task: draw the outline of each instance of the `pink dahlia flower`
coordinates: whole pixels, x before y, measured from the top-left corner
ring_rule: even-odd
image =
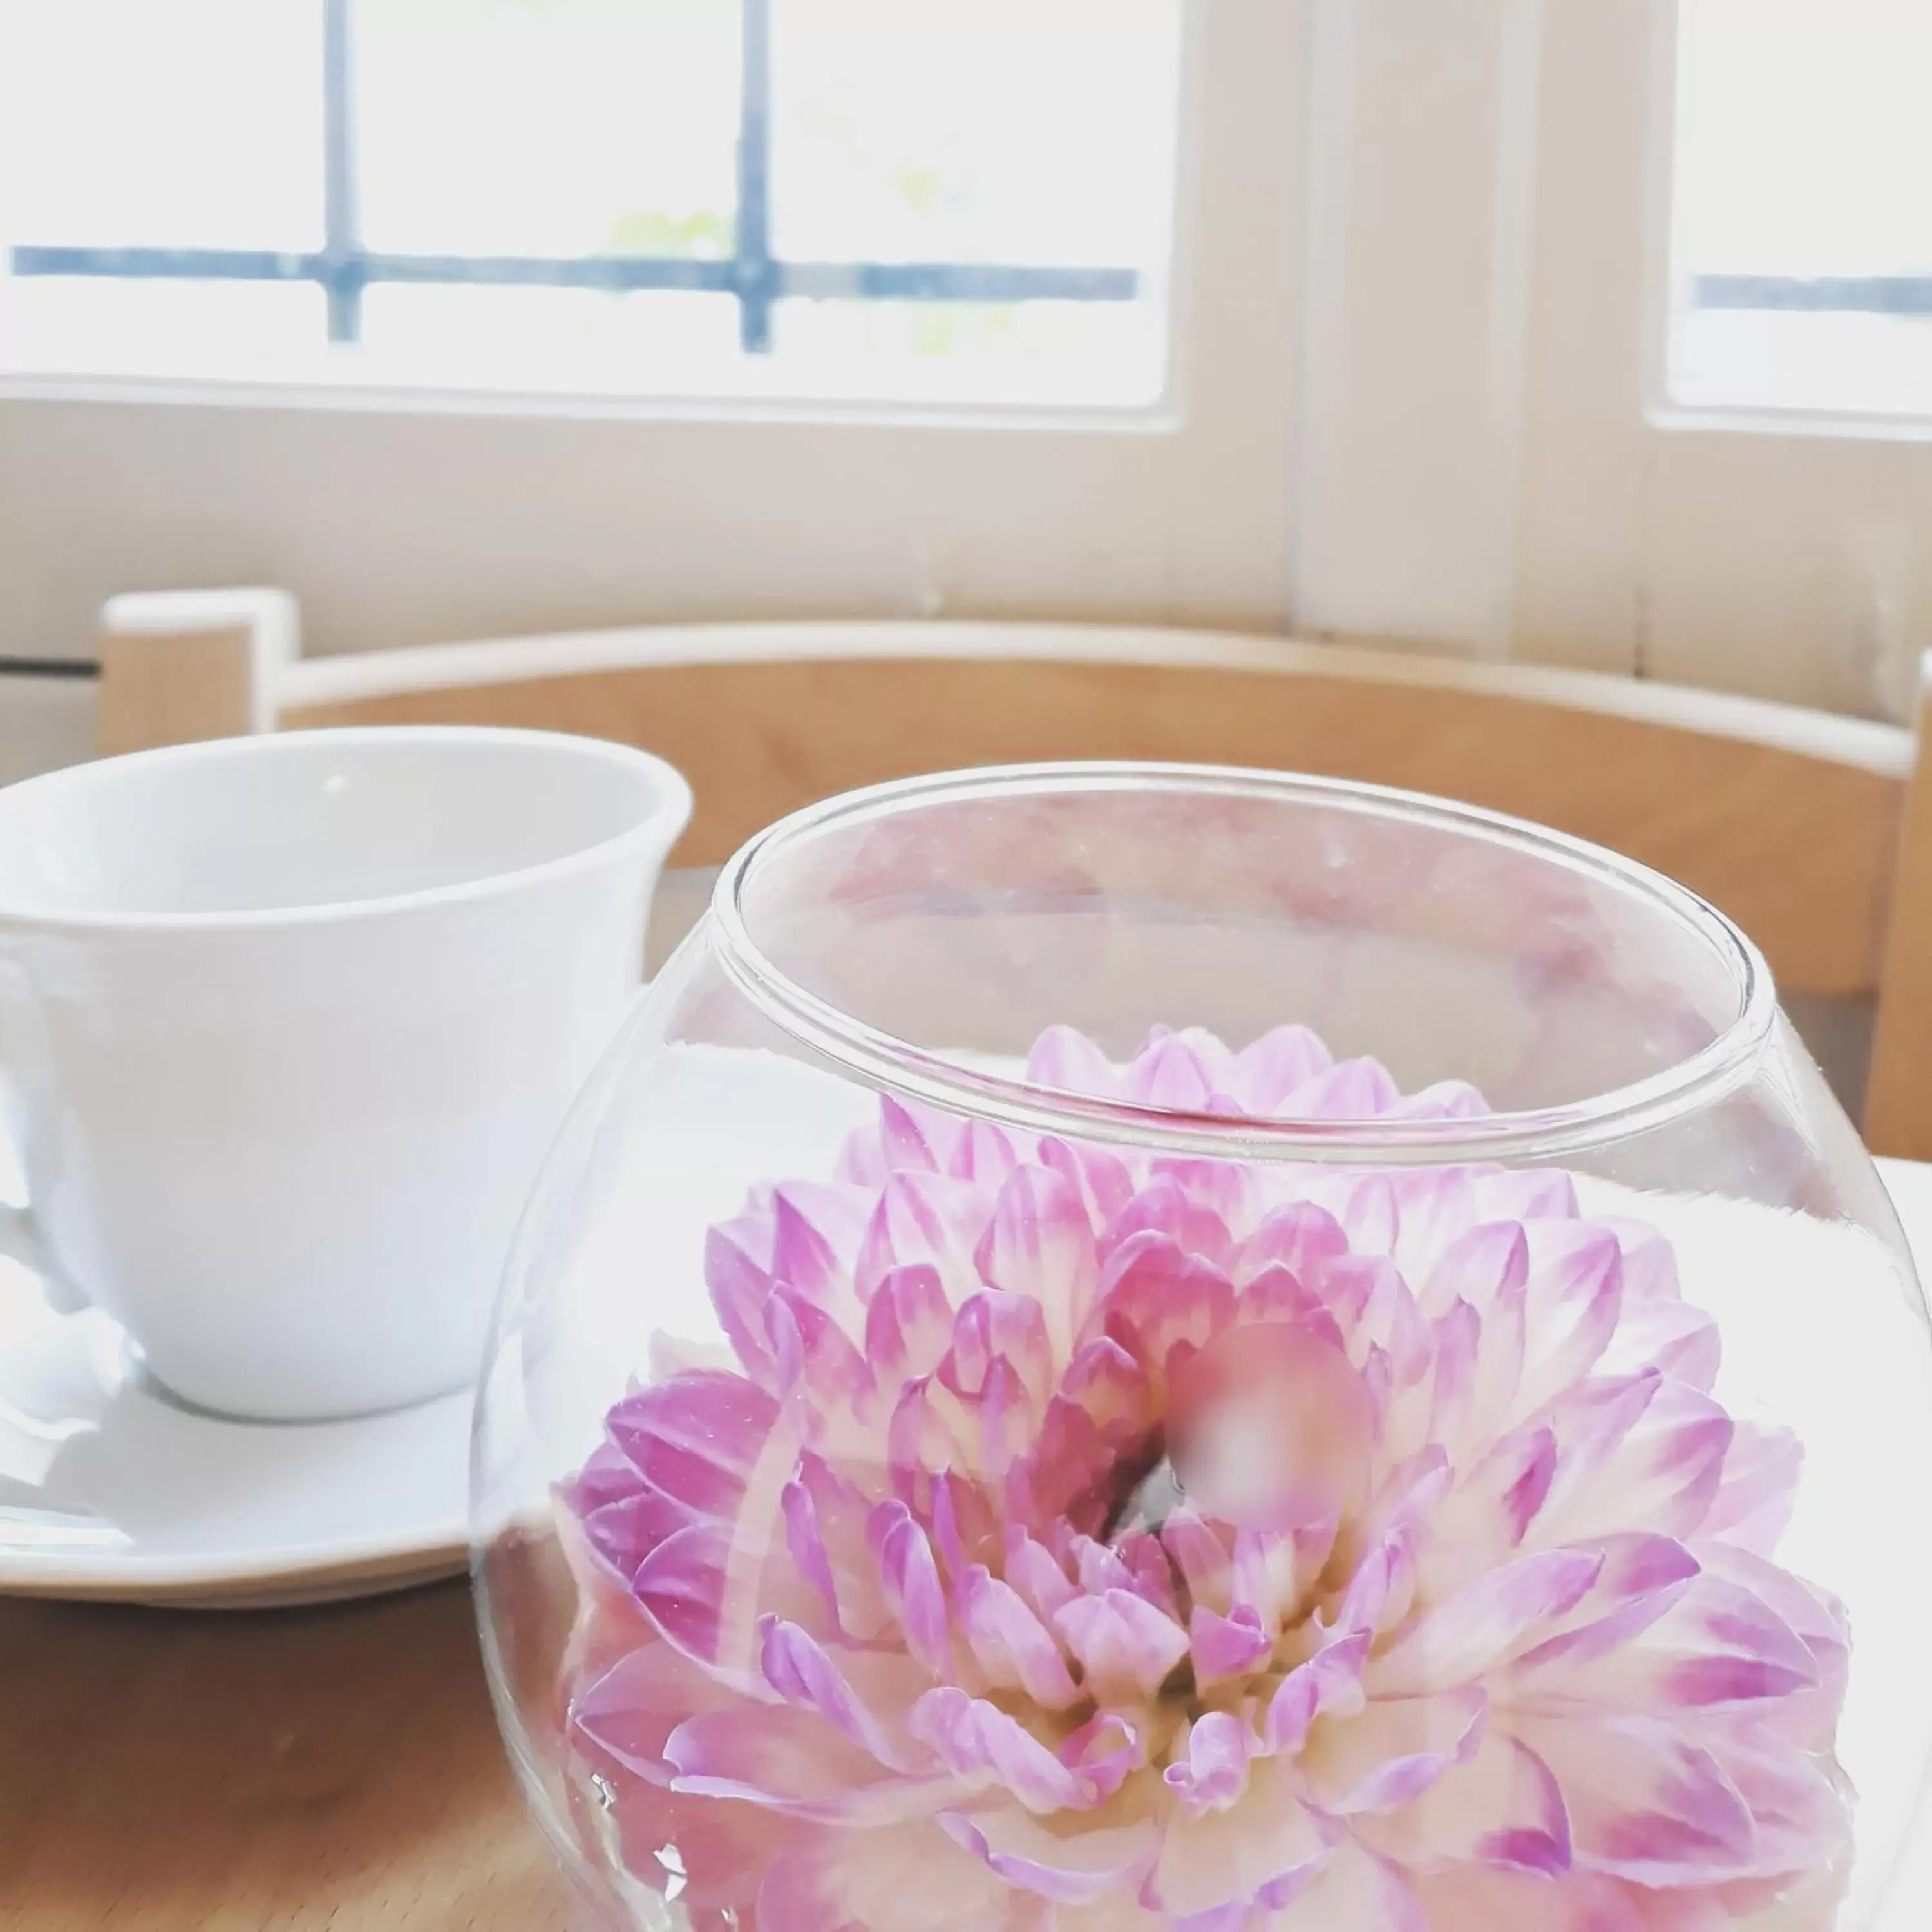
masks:
[[[1799,1463],[1794,1439],[1733,1420],[1711,1395],[1720,1344],[1710,1320],[1680,1298],[1669,1244],[1646,1226],[1584,1217],[1566,1176],[1463,1167],[1372,1174],[1123,1156],[909,1109],[887,1099],[830,1178],[764,1186],[709,1239],[707,1280],[730,1354],[682,1364],[620,1402],[566,1501],[584,1604],[565,1673],[562,1724],[586,1826],[634,1880],[679,1900],[697,1927],[772,1932],[1705,1932],[1828,1923],[1849,1857],[1849,1798],[1832,1756],[1849,1653],[1840,1607],[1772,1560]],[[1374,1062],[1336,1063],[1306,1030],[1283,1028],[1236,1055],[1206,1034],[1157,1033],[1124,1070],[1064,1030],[1042,1039],[1030,1071],[1037,1082],[1197,1112],[1349,1119],[1479,1112],[1472,1090],[1446,1085],[1405,1100]]]

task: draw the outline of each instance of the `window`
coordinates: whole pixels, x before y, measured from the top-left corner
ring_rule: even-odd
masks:
[[[1183,0],[148,0],[0,1],[0,364],[16,372],[638,396],[759,396],[1114,406],[1152,405],[1164,394],[1180,77]]]
[[[358,310],[331,320],[328,283],[303,272],[329,243],[323,0],[0,0],[0,653],[86,652],[102,598],[129,588],[268,582],[297,593],[312,650],[705,618],[1022,616],[1282,628],[1289,609],[1308,34],[1295,0],[779,0],[748,14],[742,0],[358,0],[343,13],[355,226],[338,244],[451,267],[448,280],[362,278]],[[274,257],[272,278],[11,273],[15,248],[238,251]],[[747,67],[763,23],[768,58],[764,298],[740,290]],[[611,257],[694,286],[623,290],[454,278],[456,266]]]
[[[1667,372],[1670,400],[1690,406],[1824,411],[1850,416],[1932,417],[1932,8],[1912,0],[1682,0],[1675,192],[1676,294]]]

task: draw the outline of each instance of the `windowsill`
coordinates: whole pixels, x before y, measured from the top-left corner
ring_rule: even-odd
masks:
[[[688,393],[628,395],[598,391],[479,385],[461,387],[339,379],[238,380],[208,377],[38,373],[0,374],[0,404],[11,401],[260,410],[337,411],[406,416],[856,427],[1149,435],[1172,435],[1183,426],[1180,412],[1164,398],[1143,402],[1070,399],[1043,383],[1037,397],[1010,392],[985,398],[931,388],[892,394],[842,393],[830,386],[814,394],[790,388],[694,387]]]

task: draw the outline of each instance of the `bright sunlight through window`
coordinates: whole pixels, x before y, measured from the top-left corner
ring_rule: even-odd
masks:
[[[1165,388],[1184,0],[0,0],[0,374],[626,398],[791,398],[1079,406],[1151,404]]]
[[[1925,0],[1680,0],[1682,59],[1675,211],[1677,300],[1669,356],[1669,398],[1686,406],[1821,411],[1847,416],[1932,417],[1932,6]]]

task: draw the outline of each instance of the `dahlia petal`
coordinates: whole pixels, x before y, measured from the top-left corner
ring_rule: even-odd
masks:
[[[1285,1760],[1263,1760],[1253,1767],[1253,1786],[1247,1801],[1228,1809],[1180,1808],[1169,1820],[1156,1861],[1141,1889],[1141,1903],[1183,1920],[1234,1904],[1258,1904],[1268,1891],[1284,1902],[1311,1881],[1334,1856],[1338,1832],[1300,1798]]]
[[[891,1652],[848,1652],[845,1669],[798,1625],[769,1616],[760,1621],[759,1667],[767,1684],[788,1705],[813,1712],[826,1720],[881,1767],[903,1772],[917,1768],[919,1761],[892,1732],[848,1678],[848,1669],[865,1672],[873,1700],[888,1708],[903,1709],[925,1683],[910,1659]]]
[[[736,1800],[801,1820],[879,1825],[929,1815],[937,1806],[960,1797],[967,1787],[953,1778],[908,1778],[886,1774],[868,1754],[816,1713],[788,1706],[738,1704],[687,1718],[670,1735],[664,1748],[673,1790],[688,1796]]]
[[[980,1285],[971,1255],[983,1229],[984,1211],[980,1190],[971,1184],[942,1175],[910,1171],[892,1173],[881,1190],[856,1264],[856,1288],[861,1300],[869,1300],[879,1284],[892,1269],[911,1264],[928,1264],[937,1270],[950,1301],[956,1304]]]
[[[1332,1627],[1339,1635],[1369,1632],[1377,1636],[1399,1625],[1412,1602],[1416,1568],[1408,1535],[1398,1529],[1384,1536],[1360,1561],[1352,1577]]]
[[[1675,1250],[1668,1237],[1659,1228],[1645,1222],[1612,1216],[1604,1219],[1601,1223],[1615,1234],[1622,1250],[1624,1289],[1627,1303],[1660,1298],[1674,1300],[1682,1298]]]
[[[1617,1330],[1622,1306],[1622,1258],[1621,1248],[1611,1233],[1586,1222],[1552,1222],[1527,1226],[1522,1231],[1529,1252],[1531,1272],[1526,1301],[1529,1330],[1523,1374],[1510,1422],[1526,1418],[1591,1373]]]
[[[1267,1630],[1276,1631],[1298,1598],[1302,1576],[1311,1566],[1305,1565],[1296,1537],[1276,1531],[1240,1528],[1233,1535],[1229,1581],[1231,1612],[1252,1610]]]
[[[887,1472],[893,1494],[902,1500],[928,1508],[933,1480],[938,1472],[976,1466],[976,1444],[969,1420],[957,1398],[934,1378],[922,1378],[905,1385],[886,1426]]]
[[[926,1691],[912,1706],[906,1720],[910,1736],[930,1749],[939,1764],[967,1790],[1000,1786],[1030,1812],[1047,1816],[1066,1809],[1091,1808],[1096,1796],[1090,1781],[1004,1711],[986,1700],[973,1698],[956,1686],[944,1686]]]
[[[1400,1090],[1385,1066],[1372,1058],[1364,1056],[1334,1064],[1295,1086],[1270,1110],[1275,1118],[1293,1120],[1366,1120],[1384,1115],[1401,1097]]]
[[[1298,1760],[1315,1802],[1324,1813],[1343,1818],[1358,1813],[1390,1811],[1412,1804],[1453,1767],[1468,1763],[1482,1741],[1487,1708],[1486,1695],[1479,1688],[1467,1687],[1432,1696],[1370,1700],[1354,1715],[1318,1724]]]
[[[1079,1588],[1088,1595],[1100,1596],[1109,1588],[1138,1592],[1138,1586],[1132,1573],[1112,1547],[1083,1534],[1072,1537],[1069,1546]]]
[[[1223,1048],[1219,1053],[1220,1067],[1211,1066],[1186,1034],[1170,1033],[1161,1039],[1150,1041],[1126,1069],[1124,1083],[1127,1097],[1144,1106],[1167,1111],[1196,1114],[1208,1112],[1212,1100],[1224,1083],[1220,1076],[1232,1070],[1232,1060]]]
[[[1417,1889],[1430,1932],[1736,1932],[1736,1921],[1730,1911],[1716,1907],[1717,1918],[1658,1922],[1638,1904],[1638,1897],[1616,1881],[1593,1873],[1569,1871],[1555,1879],[1540,1874],[1465,1865],[1418,1878]],[[1674,1894],[1650,1894],[1646,1900],[1676,1899]]]
[[[1389,1178],[1397,1204],[1399,1236],[1391,1252],[1406,1276],[1412,1282],[1426,1280],[1459,1238],[1477,1223],[1474,1184],[1470,1170],[1460,1166],[1396,1171]]]
[[[866,1355],[881,1385],[888,1388],[928,1376],[936,1370],[952,1342],[953,1312],[936,1268],[920,1263],[888,1270],[876,1286],[866,1310],[865,1340]]]
[[[1749,1872],[1756,1848],[1750,1808],[1711,1753],[1667,1723],[1639,1714],[1613,1717],[1594,1712],[1576,1720],[1520,1714],[1512,1723],[1519,1738],[1546,1763],[1558,1781],[1570,1814],[1574,1856],[1577,1865],[1640,1885],[1667,1887],[1718,1883]]]
[[[639,1480],[636,1470],[615,1444],[607,1438],[597,1445],[578,1473],[561,1486],[560,1492],[571,1510],[581,1518],[602,1506],[628,1498],[638,1492]]]
[[[1105,1099],[1123,1097],[1123,1083],[1120,1072],[1094,1042],[1070,1026],[1057,1024],[1047,1028],[1036,1041],[1028,1060],[1025,1077],[1029,1084],[1064,1092]]]
[[[1334,1064],[1330,1053],[1320,1037],[1305,1026],[1285,1024],[1260,1036],[1237,1054],[1228,1089],[1250,1114],[1259,1118],[1278,1117],[1288,1096],[1307,1085]]]
[[[1019,1166],[1000,1189],[990,1220],[974,1253],[978,1274],[988,1286],[1040,1307],[1054,1357],[1064,1363],[1072,1353],[1072,1338],[1081,1332],[1099,1291],[1099,1271],[1091,1226],[1077,1186],[1048,1168]]]
[[[1078,1701],[1081,1694],[1056,1641],[1040,1617],[1010,1584],[976,1566],[967,1572],[960,1587],[958,1615],[961,1627],[974,1656],[994,1688],[1021,1689],[1035,1702],[1048,1710],[1064,1710]]]
[[[1117,1712],[1100,1712],[1064,1741],[1058,1752],[1063,1762],[1079,1772],[1090,1785],[1096,1804],[1105,1803],[1147,1760],[1147,1741],[1141,1730]]]
[[[1174,1622],[1131,1590],[1111,1589],[1098,1597],[1076,1597],[1053,1614],[1053,1628],[1083,1666],[1086,1688],[1102,1704],[1133,1703],[1152,1696],[1188,1652],[1188,1636]]]
[[[1790,1626],[1753,1592],[1726,1579],[1704,1574],[1690,1580],[1648,1627],[1629,1641],[1600,1654],[1564,1657],[1560,1674],[1545,1667],[1538,1672],[1534,1690],[1540,1704],[1587,1705],[1668,1713],[1759,1706],[1816,1690],[1820,1683],[1820,1662]]]
[[[964,1438],[970,1448],[970,1466],[974,1472],[996,1489],[1002,1485],[1008,1473],[1034,1444],[1038,1432],[1036,1409],[1021,1372],[1006,1355],[994,1356],[986,1371],[984,1385],[975,1395],[955,1396],[966,1414],[969,1426]]]
[[[1581,1212],[1572,1178],[1562,1169],[1496,1169],[1471,1176],[1475,1214],[1478,1220],[1525,1222],[1577,1219]]]
[[[1546,1426],[1528,1426],[1506,1435],[1428,1514],[1428,1534],[1418,1559],[1418,1585],[1428,1596],[1440,1598],[1460,1588],[1519,1548],[1548,1494],[1557,1463],[1556,1436]]]
[[[1781,1711],[1759,1712],[1758,1722],[1804,1743],[1831,1734],[1844,1699],[1850,1667],[1850,1636],[1848,1614],[1840,1600],[1748,1550],[1729,1544],[1700,1541],[1694,1552],[1707,1572],[1747,1589],[1779,1618],[1806,1648],[1820,1679],[1815,1691],[1791,1699]]]
[[[839,1596],[825,1541],[818,1525],[816,1502],[803,1480],[794,1478],[782,1492],[781,1507],[785,1524],[787,1550],[802,1579],[818,1595],[836,1626],[839,1622]]]
[[[1160,1544],[1180,1574],[1191,1606],[1206,1606],[1225,1616],[1231,1605],[1228,1589],[1232,1582],[1232,1561],[1227,1538],[1188,1504],[1172,1512],[1160,1529]]]
[[[770,1258],[772,1232],[770,1213],[750,1213],[711,1228],[705,1237],[704,1274],[711,1302],[725,1335],[747,1376],[761,1385],[770,1385],[776,1373],[766,1334],[764,1309],[772,1288]]]
[[[709,1664],[716,1657],[719,1621],[724,1598],[726,1574],[733,1547],[731,1532],[716,1523],[704,1523],[678,1532],[658,1545],[640,1563],[632,1585],[634,1598],[668,1642],[698,1662]]]
[[[657,1489],[702,1516],[728,1518],[738,1508],[747,1478],[777,1415],[777,1404],[771,1395],[742,1376],[726,1372],[700,1370],[628,1396],[611,1409],[605,1423],[610,1438],[638,1474]]]
[[[1006,1546],[1005,1576],[1039,1616],[1050,1623],[1056,1612],[1076,1598],[1079,1593],[1058,1559],[1037,1541],[1019,1530],[1010,1531]]]
[[[1037,1155],[1042,1164],[1076,1187],[1092,1228],[1104,1228],[1123,1209],[1133,1192],[1132,1176],[1125,1161],[1108,1150],[1048,1137],[1040,1142]]]
[[[1223,1092],[1232,1090],[1239,1080],[1243,1057],[1233,1051],[1212,1030],[1197,1025],[1180,1029],[1176,1036],[1184,1042],[1193,1054],[1212,1088]]]
[[[1513,1696],[1533,1699],[1547,1695],[1560,1696],[1566,1675],[1636,1640],[1675,1606],[1701,1570],[1693,1553],[1672,1538],[1634,1532],[1604,1540],[1596,1547],[1604,1559],[1597,1582],[1567,1616],[1556,1620],[1552,1634],[1519,1657],[1510,1667],[1508,1679]]]
[[[1018,1168],[1019,1156],[1011,1136],[992,1123],[976,1118],[968,1120],[946,1165],[946,1171],[956,1178],[986,1186],[998,1186]]]
[[[1008,1475],[1006,1502],[1008,1519],[1021,1527],[1042,1527],[1058,1521],[1082,1532],[1099,1532],[1112,1512],[1120,1447],[1118,1431],[1101,1429],[1084,1407],[1058,1395],[1048,1406],[1030,1454],[1019,1460]]]
[[[1531,1270],[1531,1250],[1525,1228],[1520,1222],[1498,1221],[1472,1225],[1448,1240],[1426,1274],[1418,1304],[1425,1315],[1438,1315],[1460,1301],[1469,1304],[1484,1318],[1502,1297],[1526,1286]]]
[[[1112,1294],[1124,1263],[1122,1256],[1137,1242],[1151,1237],[1217,1271],[1224,1270],[1232,1261],[1235,1245],[1226,1223],[1212,1208],[1195,1199],[1172,1177],[1154,1177],[1138,1189],[1109,1222],[1099,1246],[1104,1267],[1100,1292],[1103,1299]]]
[[[1411,1870],[1430,1871],[1472,1864],[1519,1870],[1549,1879],[1568,1870],[1572,1857],[1569,1820],[1560,1788],[1546,1765],[1520,1740],[1492,1724],[1475,1751],[1446,1768],[1412,1804],[1366,1826],[1376,1848]]]
[[[1451,1079],[1438,1082],[1402,1098],[1385,1111],[1388,1118],[1405,1120],[1470,1119],[1487,1116],[1491,1108],[1480,1090],[1466,1081]]]
[[[948,1674],[952,1663],[947,1608],[936,1564],[926,1534],[903,1502],[896,1498],[880,1504],[873,1513],[868,1532],[878,1554],[882,1592],[902,1631],[910,1653],[938,1676]]]
[[[1189,1637],[1196,1684],[1202,1690],[1245,1676],[1258,1668],[1273,1649],[1274,1633],[1263,1628],[1258,1611],[1244,1604],[1225,1618],[1202,1604],[1196,1604],[1189,1621]]]
[[[1395,1191],[1385,1176],[1373,1174],[1357,1181],[1340,1203],[1338,1218],[1348,1237],[1352,1252],[1358,1256],[1393,1256],[1396,1250],[1400,1216]]]
[[[766,1312],[781,1385],[789,1393],[803,1384],[820,1435],[834,1432],[874,1384],[866,1358],[824,1307],[782,1282],[775,1288]]]
[[[1286,1900],[1268,1924],[1268,1932],[1333,1932],[1344,1926],[1352,1932],[1449,1932],[1449,1929],[1432,1926],[1406,1879],[1386,1861],[1377,1858],[1352,1839],[1343,1839],[1328,1864],[1292,1899]]]
[[[1762,1736],[1718,1730],[1701,1740],[1742,1796],[1753,1820],[1755,1843],[1753,1875],[1773,1880],[1820,1870],[1850,1840],[1851,1810],[1849,1793],[1810,1751]]]
[[[1320,1297],[1348,1334],[1352,1357],[1370,1346],[1381,1348],[1389,1355],[1397,1384],[1404,1387],[1421,1380],[1432,1365],[1434,1340],[1432,1324],[1422,1313],[1400,1270],[1385,1256],[1349,1256],[1318,1264],[1314,1277]]]
[[[885,1172],[901,1171],[944,1172],[949,1150],[944,1137],[952,1124],[923,1109],[914,1110],[891,1095],[880,1095],[878,1142]],[[882,1185],[885,1174],[880,1173],[878,1180]]]
[[[1172,1763],[1163,1773],[1164,1780],[1190,1815],[1228,1810],[1246,1790],[1252,1735],[1246,1723],[1230,1712],[1216,1711],[1204,1714],[1191,1725],[1187,1735],[1186,1760]]]
[[[1472,1682],[1532,1642],[1539,1627],[1572,1610],[1598,1579],[1604,1560],[1598,1552],[1564,1550],[1519,1557],[1477,1580],[1440,1606],[1426,1612],[1371,1664],[1365,1680],[1372,1699],[1412,1696]]]
[[[1617,1327],[1596,1364],[1598,1372],[1622,1376],[1653,1369],[1668,1378],[1708,1394],[1720,1366],[1721,1343],[1716,1323],[1707,1312],[1680,1300],[1653,1294],[1638,1299],[1624,1294]]]
[[[1166,1234],[1146,1231],[1133,1235],[1110,1257],[1096,1313],[1104,1317],[1106,1330],[1139,1362],[1154,1384],[1157,1402],[1164,1398],[1165,1378],[1173,1352],[1183,1343],[1198,1349],[1234,1323],[1237,1303],[1232,1286],[1217,1268],[1187,1252]]]
[[[1262,1748],[1269,1754],[1292,1757],[1300,1751],[1316,1718],[1326,1713],[1342,1719],[1354,1717],[1364,1706],[1361,1678],[1370,1652],[1370,1633],[1361,1630],[1330,1643],[1292,1671],[1274,1693],[1262,1724]]]
[[[1157,1535],[1152,1530],[1142,1528],[1117,1534],[1114,1549],[1129,1574],[1129,1587],[1178,1622],[1184,1620],[1176,1590],[1173,1568]]]
[[[876,1640],[889,1626],[892,1613],[879,1588],[878,1564],[867,1532],[872,1506],[862,1494],[833,1473],[820,1456],[809,1453],[801,1457],[796,1475],[781,1496],[787,1550],[802,1584],[830,1607],[837,1628],[850,1641],[865,1644]]]
[[[646,1642],[622,1654],[610,1667],[579,1688],[570,1699],[568,1720],[573,1736],[589,1744],[603,1762],[654,1783],[668,1785],[675,1772],[664,1759],[664,1744],[679,1726],[695,1714],[735,1702],[735,1696],[670,1644]]]
[[[1699,1526],[1700,1534],[1767,1557],[1774,1550],[1790,1519],[1803,1462],[1803,1446],[1796,1435],[1787,1430],[1738,1423],[1725,1454],[1720,1478],[1709,1508]]]
[[[995,1506],[984,1488],[955,1471],[945,1471],[933,1478],[929,1532],[938,1556],[947,1574],[957,1580],[974,1564],[987,1565],[996,1559],[1002,1546],[1002,1528]]]
[[[930,1816],[881,1829],[860,1832],[817,1829],[784,1850],[765,1870],[757,1893],[755,1922],[759,1932],[1018,1932],[1004,1883],[982,1862],[961,1850],[936,1818]]]
[[[1339,1346],[1345,1346],[1335,1316],[1318,1295],[1304,1285],[1298,1276],[1284,1266],[1270,1265],[1250,1276],[1239,1288],[1239,1319],[1244,1326],[1256,1326],[1270,1322],[1283,1324],[1324,1323],[1335,1336]]]
[[[945,1810],[937,1820],[952,1840],[1007,1886],[1066,1906],[1108,1899],[1134,1884],[1153,1855],[1153,1832],[1145,1825],[1106,1827],[1069,1834],[1048,1831],[1020,1808],[1008,1806]]]
[[[1044,1308],[1032,1296],[993,1289],[974,1293],[961,1303],[956,1315],[951,1346],[938,1372],[940,1380],[962,1397],[981,1396],[993,1385],[996,1367],[1004,1366],[1018,1383],[1022,1398],[1035,1411],[1043,1408],[1053,1384],[1054,1366]]]
[[[812,1212],[812,1192],[806,1184],[790,1184],[774,1190],[772,1204],[774,1234],[772,1270],[775,1283],[782,1283],[812,1298],[849,1293],[848,1277],[828,1236]]]
[[[1348,1234],[1335,1216],[1312,1202],[1295,1201],[1274,1209],[1264,1216],[1240,1246],[1232,1272],[1235,1282],[1244,1286],[1267,1269],[1280,1267],[1304,1281],[1312,1280],[1320,1265],[1340,1259],[1349,1252]]]
[[[1431,1441],[1459,1448],[1471,1424],[1475,1406],[1478,1361],[1486,1335],[1482,1317],[1470,1303],[1458,1299],[1450,1304],[1433,1323],[1434,1375],[1429,1428]],[[1519,1337],[1522,1331],[1519,1322],[1514,1331]]]
[[[1558,1462],[1550,1494],[1532,1532],[1540,1544],[1582,1542],[1615,1534],[1635,1522],[1679,1540],[1694,1532],[1706,1520],[1720,1485],[1735,1427],[1725,1411],[1708,1397],[1679,1383],[1640,1377],[1587,1417],[1580,1429],[1573,1430],[1574,1411],[1559,1403],[1549,1412],[1560,1442]]]
[[[645,1557],[664,1540],[700,1520],[691,1508],[648,1484],[640,1484],[628,1495],[582,1514],[584,1535],[590,1548],[628,1588]]]

